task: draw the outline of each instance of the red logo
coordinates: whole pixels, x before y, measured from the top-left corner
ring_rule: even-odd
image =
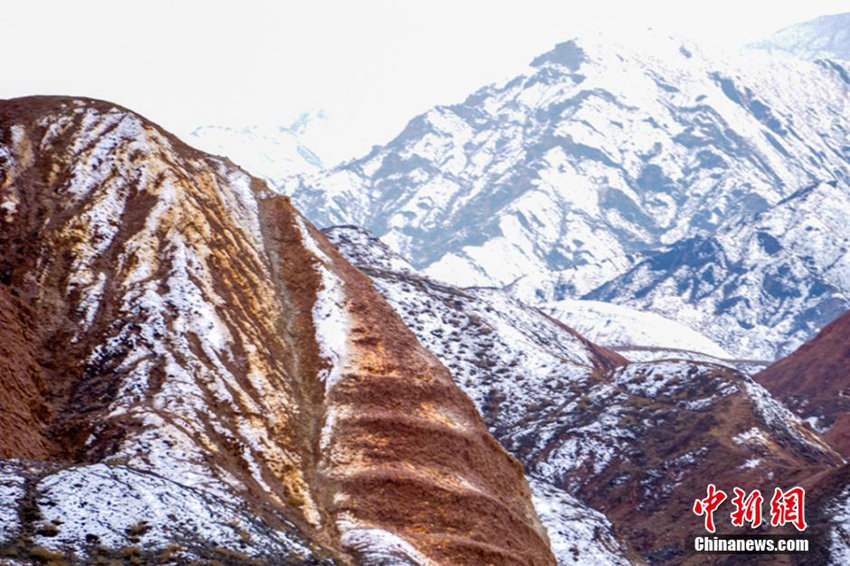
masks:
[[[808,527],[805,518],[805,489],[796,486],[784,491],[777,487],[770,501],[770,526],[775,527],[781,527],[791,523],[798,531],[805,531]],[[748,493],[742,488],[733,487],[734,496],[731,500],[734,509],[730,515],[732,525],[736,527],[744,527],[748,525],[754,529],[760,527],[763,521],[762,513],[764,498],[758,489]],[[704,529],[710,533],[716,533],[714,514],[727,499],[727,494],[722,490],[718,490],[714,484],[708,484],[706,498],[694,500],[693,513],[704,518]]]
[[[707,531],[711,533],[715,533],[715,528],[713,514],[727,498],[726,493],[721,490],[716,490],[715,484],[709,484],[707,488],[707,498],[694,500],[693,512],[698,516],[704,516],[704,524]]]
[[[733,490],[735,496],[731,501],[735,508],[731,515],[731,522],[733,526],[740,527],[744,527],[745,523],[749,523],[752,528],[758,528],[762,522],[762,506],[764,499],[759,490],[752,491],[748,496],[743,489],[736,487]]]
[[[771,514],[771,525],[775,527],[779,526],[783,526],[790,523],[799,531],[803,531],[807,529],[807,524],[805,520],[805,489],[798,487],[793,487],[784,492],[777,487],[770,502]]]

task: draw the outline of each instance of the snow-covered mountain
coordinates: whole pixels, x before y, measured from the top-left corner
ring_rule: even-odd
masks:
[[[702,239],[721,242],[722,255],[736,256],[741,250],[739,240],[758,241],[760,231],[746,229],[752,218],[800,214],[785,223],[803,223],[807,211],[795,212],[795,197],[803,189],[821,183],[846,196],[850,154],[847,72],[839,64],[827,66],[761,52],[712,53],[669,37],[650,34],[627,42],[601,36],[568,41],[534,59],[526,72],[504,83],[484,87],[457,105],[437,107],[413,119],[398,137],[364,157],[320,174],[291,179],[284,188],[317,225],[354,224],[366,227],[428,275],[458,285],[511,285],[517,295],[532,302],[582,297],[671,246],[678,250]],[[647,292],[638,302],[625,287],[620,294],[610,282],[603,299],[667,315],[710,337],[735,357],[772,359],[796,345],[847,305],[832,262],[821,263],[800,251],[798,241],[773,260],[787,257],[792,273],[804,268],[826,284],[789,291],[758,275],[768,288],[741,284],[750,277],[744,272],[718,289],[723,299],[705,300],[700,292],[683,295],[673,307]],[[801,299],[762,313],[752,294],[801,293]],[[782,326],[782,334],[768,332],[763,340],[738,341],[744,333],[757,334],[765,324]],[[826,214],[837,218],[846,212],[844,195],[839,201],[823,200]],[[832,235],[829,250],[843,255],[843,235]],[[718,310],[728,315],[714,325],[703,325]],[[695,312],[679,319],[679,302]],[[725,249],[731,233],[736,240]],[[795,280],[784,276],[782,286]]]
[[[305,566],[560,566],[583,564],[678,564],[688,561],[682,542],[702,525],[690,508],[707,483],[763,489],[800,484],[813,487],[806,504],[818,526],[811,531],[820,564],[840,564],[850,551],[846,513],[848,466],[832,447],[749,377],[723,365],[681,359],[631,363],[501,288],[459,288],[424,277],[382,242],[357,227],[316,230],[288,201],[228,161],[198,151],[133,112],[103,101],[59,96],[0,100],[0,561],[14,566],[50,564],[286,564]]]
[[[764,211],[729,222],[713,236],[688,238],[651,254],[632,269],[588,294],[589,298],[632,305],[664,314],[701,331],[722,344],[737,357],[752,358],[769,361],[792,350],[850,307],[850,187],[841,182],[828,182],[806,187]]]
[[[316,172],[335,164],[330,156],[325,156],[326,139],[330,134],[332,127],[325,112],[319,111],[303,113],[289,124],[276,126],[258,125],[239,127],[208,125],[195,128],[183,136],[184,141],[206,152],[227,157],[250,173],[265,180],[274,186],[292,174]]]
[[[619,564],[635,551],[650,564],[686,563],[683,542],[698,526],[691,511],[694,493],[704,492],[706,484],[764,486],[796,482],[841,470],[842,458],[815,433],[750,378],[730,368],[711,363],[677,360],[633,363],[594,344],[536,308],[525,305],[500,288],[456,288],[416,274],[382,242],[357,227],[326,228],[325,233],[341,252],[364,272],[422,342],[451,370],[456,381],[476,403],[491,431],[524,465],[535,493],[537,509],[549,533],[559,564]],[[843,535],[848,525],[842,520],[823,524],[818,545],[824,548],[822,564],[838,564],[850,545]],[[844,503],[839,495],[850,478],[842,476],[834,480],[837,489],[810,503],[819,510]],[[575,504],[568,507],[575,523],[564,523],[567,517],[550,514],[553,507],[575,501],[594,510],[581,517]],[[692,334],[682,336],[684,343],[711,350],[710,343]],[[571,547],[575,550],[559,553],[558,549]]]
[[[107,102],[62,96],[0,100],[0,562],[19,564],[226,564],[467,566],[556,566],[546,531],[536,513],[524,471],[488,431],[473,402],[455,384],[449,371],[422,345],[360,271],[353,267],[288,201],[228,161],[197,151],[138,115]]]
[[[805,59],[813,60],[820,59],[841,59],[845,61],[850,61],[850,12],[826,15],[782,29],[769,37],[752,45],[756,48],[786,53]]]
[[[645,361],[672,358],[697,360],[731,364],[735,362],[730,354],[716,343],[685,325],[657,314],[615,304],[589,300],[564,299],[541,305],[541,310],[564,323],[595,343],[612,350],[633,361]]]

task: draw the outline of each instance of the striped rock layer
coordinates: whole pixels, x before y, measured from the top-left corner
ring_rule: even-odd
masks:
[[[546,534],[535,513],[522,467],[492,438],[475,407],[436,358],[424,348],[362,273],[350,265],[288,202],[226,160],[195,151],[142,117],[112,104],[86,99],[34,97],[0,101],[0,454],[0,507],[0,553],[22,543],[82,561],[97,548],[133,545],[147,557],[168,548],[186,557],[239,553],[277,563],[322,563],[452,565],[554,565]]]

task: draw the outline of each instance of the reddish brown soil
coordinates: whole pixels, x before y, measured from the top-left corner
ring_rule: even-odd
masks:
[[[300,216],[286,198],[272,196],[261,182],[254,183],[254,193],[262,196],[259,213],[264,249],[257,256],[247,243],[246,229],[230,216],[223,199],[226,180],[209,158],[165,134],[173,149],[165,154],[109,156],[127,162],[154,160],[168,169],[184,200],[160,222],[154,237],[160,257],[152,276],[164,284],[172,263],[168,255],[169,235],[178,234],[186,241],[205,239],[216,294],[224,300],[217,308],[231,335],[249,338],[234,341],[232,356],[222,360],[246,397],[260,398],[248,375],[247,348],[257,347],[264,381],[291,404],[277,415],[257,415],[259,425],[275,431],[273,441],[295,457],[288,470],[273,462],[258,461],[268,492],[249,471],[242,449],[229,438],[209,432],[216,449],[209,454],[209,463],[244,482],[247,502],[268,519],[281,513],[347,562],[337,525],[341,517],[401,535],[437,564],[554,566],[547,539],[534,511],[521,466],[492,438],[470,400],[454,384],[448,372],[418,341],[360,271],[349,265],[316,229],[309,230],[333,264],[328,267],[343,281],[346,307],[352,320],[350,369],[329,392],[317,375],[326,363],[319,355],[312,315],[321,280],[316,271],[319,260],[305,247],[295,220]],[[80,240],[91,236],[90,225],[69,232],[87,204],[71,205],[61,191],[74,166],[70,140],[83,130],[82,118],[73,112],[74,98],[32,97],[0,102],[0,145],[13,146],[12,125],[22,132],[30,159],[20,155],[17,162],[0,162],[0,191],[12,190],[20,202],[11,222],[0,217],[0,457],[72,462],[102,461],[140,430],[132,419],[107,417],[126,374],[119,364],[132,353],[139,322],[118,315],[128,269],[145,258],[134,256],[128,243],[144,226],[156,202],[157,184],[132,188],[117,234],[93,266],[106,280],[91,326],[82,326],[80,297],[68,284]],[[147,387],[137,402],[150,405],[169,377],[163,360],[153,360]],[[320,431],[327,411],[346,409],[334,428],[330,451],[321,448]],[[238,401],[231,406],[208,397],[209,410],[225,421],[249,410]],[[39,142],[60,116],[70,119],[73,125],[46,148]],[[119,335],[121,329],[129,339],[106,358],[91,357],[98,347]],[[173,354],[206,360],[199,336],[189,335],[190,351]],[[315,502],[322,521],[312,524],[304,515],[304,496]],[[106,113],[120,107],[83,98],[86,107]],[[96,442],[87,443],[97,429]]]
[[[51,416],[49,406],[43,396],[45,388],[42,369],[35,357],[33,322],[32,315],[6,287],[0,284],[0,458],[19,458],[38,459],[47,457],[50,451],[50,444],[46,437],[46,428]]]
[[[796,412],[804,417],[819,417],[828,430],[825,436],[844,456],[850,456],[850,313],[846,313],[826,326],[823,330],[793,353],[772,365],[756,375],[755,379]]]

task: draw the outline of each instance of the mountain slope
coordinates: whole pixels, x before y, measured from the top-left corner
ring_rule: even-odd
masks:
[[[472,402],[454,385],[449,372],[421,345],[359,271],[347,263],[289,203],[227,161],[198,152],[137,115],[112,104],[85,99],[35,97],[0,102],[0,304],[6,333],[23,338],[4,343],[0,403],[21,409],[0,421],[2,439],[12,438],[23,425],[31,435],[2,445],[0,553],[38,561],[54,555],[89,563],[106,556],[157,563],[204,558],[239,564],[254,558],[272,563],[554,565],[520,465],[491,438]]]
[[[670,358],[679,358],[719,362],[730,361],[731,356],[718,345],[702,335],[682,324],[653,313],[640,311],[624,306],[596,301],[564,299],[542,305],[541,310],[564,323],[592,341],[623,355],[632,361],[645,361]]]
[[[684,240],[651,254],[629,271],[589,293],[587,298],[631,305],[661,313],[700,330],[723,345],[736,356],[770,361],[780,354],[790,351],[849,308],[850,268],[847,210],[850,205],[850,187],[841,183],[820,183],[803,189],[767,210],[729,224],[722,233],[710,238],[696,237]]]
[[[850,62],[850,12],[838,14],[821,16],[812,20],[790,26],[779,31],[767,38],[754,44],[755,48],[784,52],[805,59],[841,59]]]
[[[757,214],[768,212],[799,190],[825,180],[847,195],[848,157],[847,83],[845,70],[758,53],[712,54],[670,38],[648,35],[644,45],[626,44],[608,37],[590,37],[566,42],[536,58],[526,72],[505,83],[484,87],[459,104],[439,107],[413,119],[398,137],[364,157],[320,174],[293,179],[283,188],[319,226],[344,223],[364,226],[430,276],[458,285],[511,285],[520,298],[533,302],[581,297],[632,268],[654,250],[695,238],[720,238]],[[735,337],[691,324],[737,357],[771,359],[800,343],[837,311],[785,323],[794,330],[788,343],[740,344]],[[722,323],[748,331],[750,319],[765,315],[755,310],[732,315]],[[670,316],[663,303],[633,304],[626,295],[619,302]],[[692,297],[687,302],[703,318],[711,317],[713,306]],[[728,288],[729,300],[746,299],[746,289]],[[832,207],[830,214],[843,214],[846,197]],[[809,270],[818,273],[830,266],[815,263]],[[794,310],[783,314],[791,319],[807,314]],[[837,302],[845,302],[837,291],[829,290]]]
[[[815,427],[825,433],[825,437],[846,456],[850,456],[850,314],[844,314],[789,356],[777,362],[755,376],[755,379],[795,411],[813,422]]]
[[[552,399],[561,395],[565,382],[586,383],[589,374],[624,363],[624,358],[596,346],[542,313],[528,308],[497,289],[460,289],[435,282],[417,275],[407,262],[366,231],[351,225],[326,229],[326,236],[351,262],[365,272],[424,344],[446,364],[455,379],[485,414],[489,427],[504,446],[517,455],[537,434],[530,414],[539,414],[540,420],[558,417],[546,408]],[[599,562],[618,565],[631,563],[631,553],[617,536],[607,519],[544,479],[531,478],[536,507],[548,532],[559,566]]]
[[[691,511],[695,494],[703,493],[708,482],[723,486],[745,485],[764,490],[808,480],[843,464],[842,458],[805,424],[748,377],[726,366],[688,361],[628,362],[621,356],[595,345],[553,318],[514,299],[505,290],[489,288],[455,288],[406,270],[399,272],[385,268],[389,264],[405,265],[385,244],[354,227],[335,227],[324,230],[330,240],[368,276],[424,344],[451,370],[457,382],[475,402],[496,438],[523,463],[537,495],[575,498],[611,521],[609,541],[617,534],[626,541],[618,555],[633,562],[641,558],[651,563],[715,563],[686,551],[683,542],[702,527]],[[563,519],[547,513],[552,504],[536,503],[556,549],[561,544],[552,534],[564,532]],[[579,556],[591,556],[603,549],[575,535],[565,543],[577,546]],[[829,547],[828,540],[843,525],[823,529],[819,544]],[[559,564],[570,563],[568,554],[558,555]],[[375,257],[383,268],[367,264]],[[830,505],[832,495],[817,504]],[[633,549],[640,558],[629,557]]]

